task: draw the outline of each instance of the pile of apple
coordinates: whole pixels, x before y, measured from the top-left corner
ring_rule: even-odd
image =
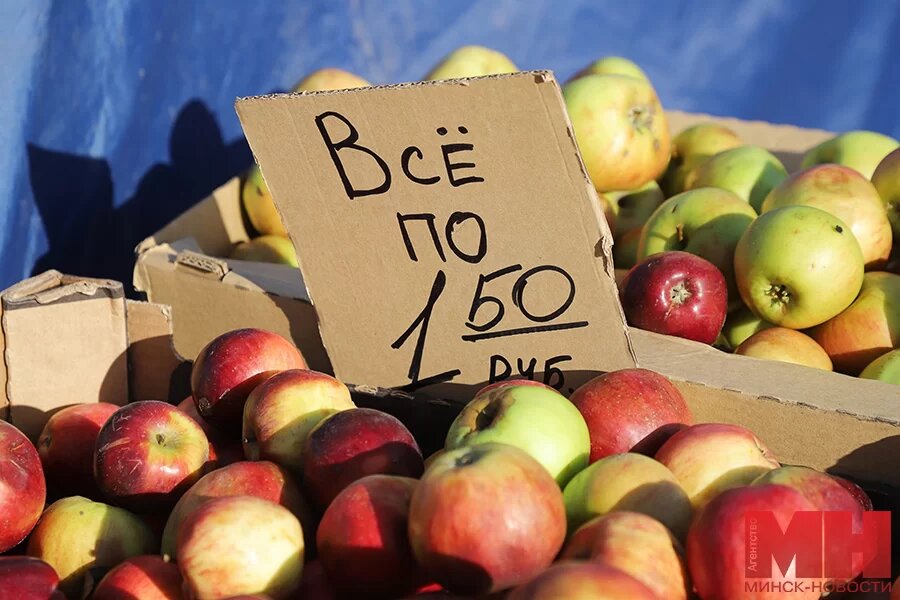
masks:
[[[400,420],[380,410],[356,407],[347,386],[329,375],[308,370],[299,350],[279,335],[256,329],[241,329],[217,337],[202,350],[192,366],[192,395],[177,406],[159,401],[138,401],[120,407],[102,403],[69,406],[49,418],[36,446],[12,425],[0,421],[0,554],[0,597],[31,599],[105,599],[346,598],[507,597],[512,600],[581,597],[619,599],[738,598],[744,585],[744,512],[771,509],[783,525],[798,510],[850,510],[857,531],[871,503],[864,492],[849,481],[804,467],[782,466],[754,433],[733,424],[696,424],[679,390],[665,377],[644,369],[615,370],[582,385],[569,399],[544,384],[521,380],[497,382],[480,390],[451,423],[443,449],[424,460],[418,442]],[[857,560],[845,579],[856,577],[864,566]]]

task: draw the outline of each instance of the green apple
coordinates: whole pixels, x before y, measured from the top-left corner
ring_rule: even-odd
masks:
[[[426,76],[425,80],[435,80],[482,76],[496,74],[510,73],[518,71],[517,67],[507,56],[500,52],[483,46],[470,45],[458,48],[448,55]]]
[[[616,269],[629,269],[637,263],[637,252],[642,232],[642,228],[635,228],[619,236],[615,241],[613,248],[613,260]]]
[[[738,290],[745,304],[759,316],[774,324],[795,329],[804,329],[827,321],[841,312],[853,302],[862,286],[864,270],[862,251],[857,240],[844,222],[823,210],[808,206],[797,205],[775,209],[759,216],[748,228],[735,248],[735,273]]]
[[[710,157],[721,152],[744,145],[741,139],[732,129],[716,123],[701,123],[681,131],[672,141],[671,159],[660,181],[661,188],[667,197],[687,190],[695,177],[698,167]]]
[[[669,528],[676,537],[683,540],[691,520],[693,510],[689,497],[672,472],[662,464],[650,457],[635,453],[624,453],[607,456],[597,461],[576,475],[566,486],[563,493],[570,533],[592,519],[616,511],[626,510],[648,515],[657,519]]]
[[[568,82],[562,90],[576,139],[585,167],[596,189],[600,192],[637,189],[660,176],[665,169],[670,157],[670,140],[667,120],[657,95],[651,84],[646,81],[623,75],[588,75]]]
[[[368,81],[354,74],[341,69],[333,68],[325,68],[314,71],[305,77],[305,78],[295,85],[292,91],[299,92],[325,91],[347,89],[366,87],[371,85]]]
[[[900,385],[900,348],[884,354],[870,363],[862,372],[859,377],[862,378],[871,379],[893,384]]]
[[[715,265],[724,274],[728,287],[728,298],[731,309],[741,305],[734,278],[734,250],[741,236],[757,215],[750,205],[732,192],[720,188],[708,187],[689,190],[670,198],[657,208],[644,226],[639,244],[637,256],[638,261],[660,252],[675,250],[685,251],[700,256]]]
[[[896,139],[873,131],[857,130],[843,133],[821,143],[808,150],[802,160],[801,167],[806,168],[817,164],[834,163],[850,167],[856,170],[868,179],[872,177],[874,171],[881,160],[900,145]]]
[[[589,65],[576,74],[572,79],[592,74],[605,75],[603,74],[624,75],[650,82],[645,72],[634,62],[626,58],[618,56],[608,56],[599,59]]]
[[[872,176],[871,181],[879,193],[882,200],[886,207],[888,217],[892,227],[894,239],[900,240],[900,147],[886,156],[879,164]]]
[[[566,397],[549,387],[532,385],[505,385],[486,389],[479,393],[460,413],[451,425],[446,438],[445,449],[452,449],[493,442],[510,444],[524,450],[545,467],[562,487],[578,472],[587,466],[590,452],[590,438],[588,428],[580,412]]]
[[[790,205],[804,205],[819,208],[837,217],[849,226],[860,245],[867,270],[878,270],[886,264],[892,248],[892,233],[884,205],[877,190],[872,183],[852,168],[835,164],[821,164],[807,168],[793,174],[772,190],[763,202],[762,212]]]
[[[768,328],[773,327],[773,325],[757,316],[747,306],[743,306],[738,310],[734,311],[727,316],[722,332],[722,336],[728,348],[732,350],[736,349],[741,343],[756,333]]]
[[[733,192],[748,202],[759,213],[763,201],[770,191],[787,177],[787,171],[777,157],[761,147],[749,145],[745,145],[718,153],[705,161],[698,167],[690,188],[711,187],[719,187]]]
[[[661,189],[656,181],[651,181],[638,189],[623,191],[611,191],[604,194],[610,203],[616,216],[616,231],[627,232],[642,227],[656,209],[665,199]]]
[[[298,263],[295,250],[290,240],[286,237],[274,235],[264,235],[236,245],[229,258],[240,260],[284,264],[298,268]]]

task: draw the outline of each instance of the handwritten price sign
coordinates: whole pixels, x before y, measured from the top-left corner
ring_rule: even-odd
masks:
[[[319,315],[321,333],[337,377],[356,383],[432,391],[446,397],[468,400],[474,387],[513,376],[535,379],[568,393],[597,372],[635,366],[616,295],[609,252],[610,237],[595,194],[580,161],[556,81],[545,71],[496,77],[239,100],[236,106],[241,122],[295,246],[306,285]]]

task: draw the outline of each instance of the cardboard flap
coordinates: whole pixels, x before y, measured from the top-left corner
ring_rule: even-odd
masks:
[[[613,279],[610,233],[579,155],[557,82],[549,71],[476,78],[241,99],[235,104],[242,125],[296,249],[307,290],[319,314],[322,336],[337,376],[346,381],[389,387],[426,388],[448,398],[468,398],[473,388],[492,380],[525,373],[568,391],[599,372],[635,365]]]
[[[165,305],[128,300],[126,304],[127,316],[129,383],[131,401],[146,400],[160,400],[177,402],[189,395],[189,376],[190,366],[175,350],[173,343],[173,334],[171,309]]]
[[[178,252],[175,258],[175,265],[191,269],[219,280],[223,279],[230,269],[226,261],[189,250]]]
[[[19,283],[1,293],[5,380],[5,397],[10,407],[10,421],[34,439],[39,433],[50,412],[70,404],[103,401],[123,405],[128,399],[126,350],[127,344],[125,303],[122,284],[111,281],[71,277],[51,271]]]

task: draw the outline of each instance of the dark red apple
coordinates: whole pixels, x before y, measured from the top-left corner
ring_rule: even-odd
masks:
[[[555,479],[540,463],[518,447],[492,442],[448,450],[434,460],[414,491],[410,507],[409,536],[415,557],[432,579],[454,593],[478,595],[506,589],[526,582],[550,565],[562,546],[566,533],[566,519],[562,493]]]
[[[554,600],[582,598],[589,598],[593,600],[662,600],[651,589],[631,576],[620,570],[601,562],[560,561],[552,566],[526,584],[515,589],[507,596],[507,600]]]
[[[792,577],[784,577],[776,567],[771,569],[771,578],[747,578],[747,570],[753,567],[748,538],[753,526],[748,520],[748,511],[765,511],[772,514],[783,532],[797,511],[815,511],[816,507],[802,494],[793,488],[777,484],[768,484],[757,486],[744,486],[725,491],[711,500],[702,510],[692,524],[687,537],[686,550],[689,570],[697,593],[703,599],[747,598],[747,584],[758,583],[777,584],[784,590],[763,597],[774,600],[781,599],[816,600],[821,594],[813,589],[814,579],[803,579],[803,586],[797,585],[798,580]],[[771,564],[771,556],[758,556],[757,561],[767,567]],[[760,530],[757,535],[766,535]]]
[[[369,475],[354,482],[340,492],[324,513],[317,532],[317,544],[319,559],[328,578],[340,593],[349,597],[384,598],[397,598],[415,591],[424,577],[414,562],[407,531],[410,501],[417,484],[416,479],[387,475]]]
[[[37,558],[26,556],[0,556],[0,599],[7,600],[46,600],[54,597],[59,580],[57,573],[49,564]]]
[[[162,554],[175,557],[177,536],[184,520],[193,512],[207,502],[215,498],[235,496],[250,495],[282,505],[300,519],[303,529],[306,542],[307,556],[314,545],[316,524],[295,480],[288,472],[274,463],[266,461],[240,461],[206,474],[185,493],[171,511],[162,536]]]
[[[129,599],[152,600],[182,600],[182,578],[176,565],[160,556],[152,555],[143,555],[130,558],[111,569],[102,579],[93,591],[92,600],[118,600]]]
[[[693,424],[693,416],[680,392],[665,376],[650,370],[635,368],[610,372],[595,378],[582,385],[569,398],[580,411],[588,426],[591,442],[590,463],[609,455],[637,451],[652,456],[673,431],[673,424]]]
[[[378,410],[366,408],[354,408],[334,413],[320,421],[310,433],[303,454],[303,487],[323,511],[341,491],[353,482],[369,475],[381,474],[415,478],[420,477],[424,470],[424,461],[416,441],[409,431],[397,418]]]
[[[248,328],[233,331],[220,335],[201,350],[192,367],[191,378],[192,395],[201,416],[229,433],[241,430],[243,407],[247,397],[257,385],[275,373],[290,369],[305,369],[307,365],[300,351],[289,341],[274,333],[258,329]]]
[[[19,544],[32,530],[42,514],[46,498],[46,484],[39,454],[35,447],[22,432],[8,422],[0,420],[0,553],[5,552]]]
[[[110,403],[97,402],[69,406],[53,414],[46,423],[38,439],[37,448],[40,455],[49,493],[52,498],[79,495],[99,500],[99,492],[93,476],[93,453],[97,437],[101,428],[113,413],[121,407]]]
[[[327,578],[321,563],[318,559],[314,559],[307,562],[304,566],[301,579],[300,586],[297,593],[297,598],[316,600],[338,600],[339,596]]]
[[[698,256],[683,251],[668,251],[651,255],[630,269],[622,281],[620,296],[627,322],[633,327],[711,344],[716,340],[723,326],[728,306],[727,285],[722,272],[710,262]]]
[[[152,511],[173,506],[178,499],[201,475],[209,454],[209,442],[199,425],[176,407],[165,402],[149,400],[131,403],[118,409],[100,430],[95,449],[94,472],[97,483],[103,493],[111,502],[138,511]]]
[[[209,457],[207,470],[223,467],[245,459],[243,447],[240,438],[235,435],[230,436],[218,429],[202,417],[198,412],[192,396],[188,396],[176,406],[197,422],[203,430],[209,442]]]

